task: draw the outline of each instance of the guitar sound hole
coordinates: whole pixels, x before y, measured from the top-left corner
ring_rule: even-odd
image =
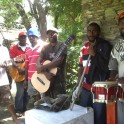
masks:
[[[38,77],[37,76],[38,81],[42,83],[44,85],[46,84]]]

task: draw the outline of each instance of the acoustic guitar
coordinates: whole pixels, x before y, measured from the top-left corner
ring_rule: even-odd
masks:
[[[15,82],[20,82],[24,80],[25,78],[25,74],[21,74],[19,73],[17,68],[15,66],[11,65],[12,66],[8,66],[8,70],[10,75]],[[24,69],[25,67],[25,61],[24,63],[25,58],[25,54],[22,54],[13,59],[16,63],[19,68]]]
[[[38,74],[36,71],[32,76],[31,78],[31,82],[33,86],[38,92],[43,93],[47,91],[49,89],[50,85],[50,81],[46,78],[45,73],[46,72],[42,72]],[[52,61],[54,61],[59,58],[59,57],[65,49],[71,42],[71,41],[75,39],[75,35],[70,35],[68,39],[62,44],[62,46],[58,52],[55,56],[53,60]],[[47,70],[47,73],[51,73],[55,75],[56,75],[57,71],[57,67],[55,68],[54,68]],[[51,61],[47,60],[42,64],[44,65],[50,63]]]
[[[25,75],[23,74],[19,74],[18,69],[17,68],[13,66],[9,66],[8,69],[10,75],[15,82],[19,82],[24,80],[25,79]],[[25,62],[21,63],[16,64],[22,69],[24,69],[25,65]]]

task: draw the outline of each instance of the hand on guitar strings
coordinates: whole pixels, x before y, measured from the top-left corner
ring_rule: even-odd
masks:
[[[0,67],[5,68],[8,66],[7,61],[2,62],[4,63],[0,63]]]
[[[25,61],[25,55],[21,54],[21,55],[15,57],[15,61],[19,63],[21,63]]]
[[[51,81],[55,75],[49,72],[46,72],[44,73],[47,79]]]
[[[24,75],[25,73],[25,69],[23,69],[19,67],[17,68],[20,75]]]
[[[44,66],[40,64],[41,65],[37,64],[36,66],[37,72],[38,74],[45,70]]]

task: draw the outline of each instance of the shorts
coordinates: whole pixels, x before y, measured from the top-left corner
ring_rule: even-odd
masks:
[[[38,92],[33,86],[31,82],[31,80],[29,80],[28,83],[28,87],[27,91],[29,96],[34,96],[40,94]]]
[[[0,105],[3,106],[7,106],[13,104],[12,95],[11,97],[10,89],[9,85],[4,85],[6,86],[0,86]]]

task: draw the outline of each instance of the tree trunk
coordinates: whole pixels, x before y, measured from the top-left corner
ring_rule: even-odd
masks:
[[[47,26],[46,15],[46,11],[44,6],[43,8],[43,2],[42,4],[40,0],[35,0],[34,3],[33,7],[34,6],[33,8],[36,15],[37,13],[37,17],[35,18],[39,28],[41,35],[41,39],[46,40],[47,36],[46,35]]]
[[[31,26],[28,16],[26,14],[24,9],[21,4],[15,3],[16,7],[17,8],[19,13],[22,18],[22,21],[26,29],[28,30]]]
[[[55,15],[54,18],[54,25],[56,29],[58,26],[58,15]]]

